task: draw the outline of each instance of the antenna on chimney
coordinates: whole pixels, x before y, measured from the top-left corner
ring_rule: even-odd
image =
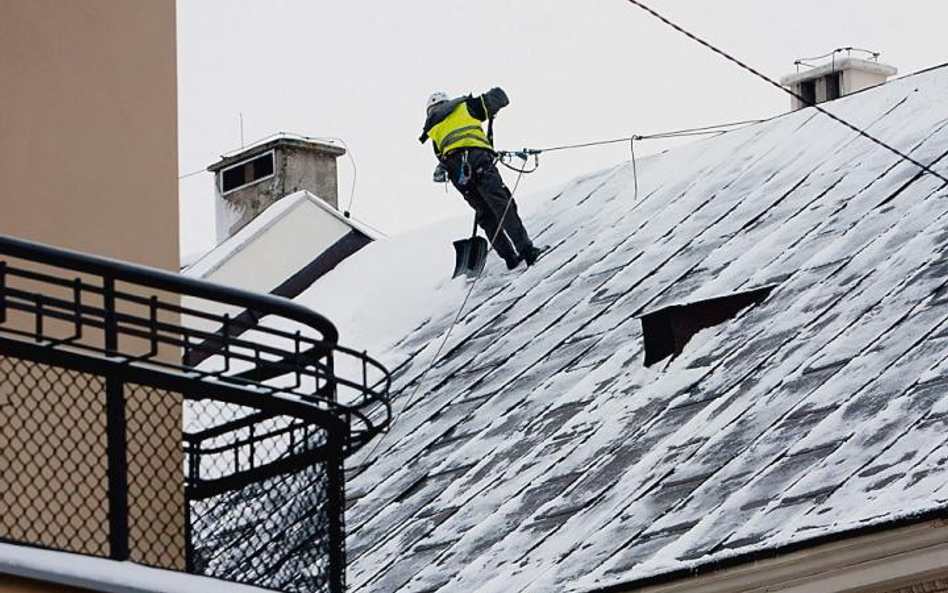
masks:
[[[244,133],[244,126],[242,110],[239,114],[239,124],[240,136],[241,148],[245,148]]]
[[[794,62],[797,72],[781,78],[781,84],[795,93],[791,107],[795,110],[837,99],[886,82],[889,78],[899,73],[896,68],[879,62],[880,52],[851,47],[841,47],[821,56],[799,59]],[[865,59],[852,56],[853,52],[863,55]],[[828,58],[828,62],[821,64],[817,62]]]

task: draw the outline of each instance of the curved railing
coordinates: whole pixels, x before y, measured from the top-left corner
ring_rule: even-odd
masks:
[[[390,423],[389,372],[369,355],[339,345],[337,329],[323,316],[284,298],[225,287],[155,269],[0,235],[0,401],[6,414],[0,463],[3,481],[20,507],[0,518],[0,539],[140,562],[283,590],[336,592],[344,590],[345,563],[343,458],[366,444]],[[91,518],[88,525],[73,522],[75,515]],[[96,531],[94,517],[108,524]],[[28,519],[38,512],[41,522]]]
[[[165,367],[204,381],[222,382],[259,392],[261,398],[282,393],[341,418],[350,428],[344,449],[351,454],[385,428],[390,420],[388,393],[390,378],[385,368],[372,357],[338,345],[338,331],[326,317],[287,299],[223,286],[143,266],[40,244],[0,235],[0,255],[16,258],[34,265],[0,264],[0,325],[13,311],[31,317],[32,328],[6,331],[34,341],[53,340],[59,345],[122,359],[127,363]],[[46,335],[44,321],[72,325],[74,332],[66,337]],[[235,311],[250,312],[254,322],[234,321]],[[14,278],[36,284],[32,291],[17,287]],[[199,350],[202,362],[194,366],[186,362]],[[38,270],[34,264],[55,267],[55,274]],[[338,367],[353,369],[355,377],[335,372]],[[181,298],[204,302],[204,306],[179,302]],[[243,324],[241,335],[233,336],[236,325]],[[381,416],[367,412],[381,407],[384,412]],[[62,272],[82,275],[65,279]],[[182,363],[172,350],[180,348]]]

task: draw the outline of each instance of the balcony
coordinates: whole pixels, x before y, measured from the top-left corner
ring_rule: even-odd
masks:
[[[7,542],[121,560],[291,592],[341,592],[345,589],[344,459],[386,428],[391,416],[388,372],[368,355],[340,346],[336,329],[327,319],[288,300],[227,288],[136,265],[0,236],[0,476],[4,492],[0,509],[0,539]]]

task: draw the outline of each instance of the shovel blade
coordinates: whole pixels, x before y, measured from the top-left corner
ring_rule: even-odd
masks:
[[[456,261],[452,279],[462,275],[472,278],[479,276],[485,267],[488,250],[488,242],[482,237],[473,237],[473,238],[458,240],[453,243],[456,254]]]

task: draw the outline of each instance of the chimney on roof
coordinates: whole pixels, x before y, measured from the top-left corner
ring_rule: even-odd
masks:
[[[333,144],[303,137],[282,134],[222,156],[220,160],[207,168],[215,174],[216,202],[216,231],[218,244],[236,233],[279,199],[301,190],[306,190],[338,209],[337,158],[345,154],[346,150]]]
[[[791,97],[791,110],[798,110],[814,104],[822,103],[846,96],[876,85],[884,84],[891,77],[898,73],[897,68],[878,62],[879,53],[848,47],[837,49],[823,56],[800,59],[795,62],[797,73],[781,77],[781,84],[803,99]],[[854,53],[866,55],[866,59],[851,56]],[[822,64],[811,63],[828,58],[829,62]]]

